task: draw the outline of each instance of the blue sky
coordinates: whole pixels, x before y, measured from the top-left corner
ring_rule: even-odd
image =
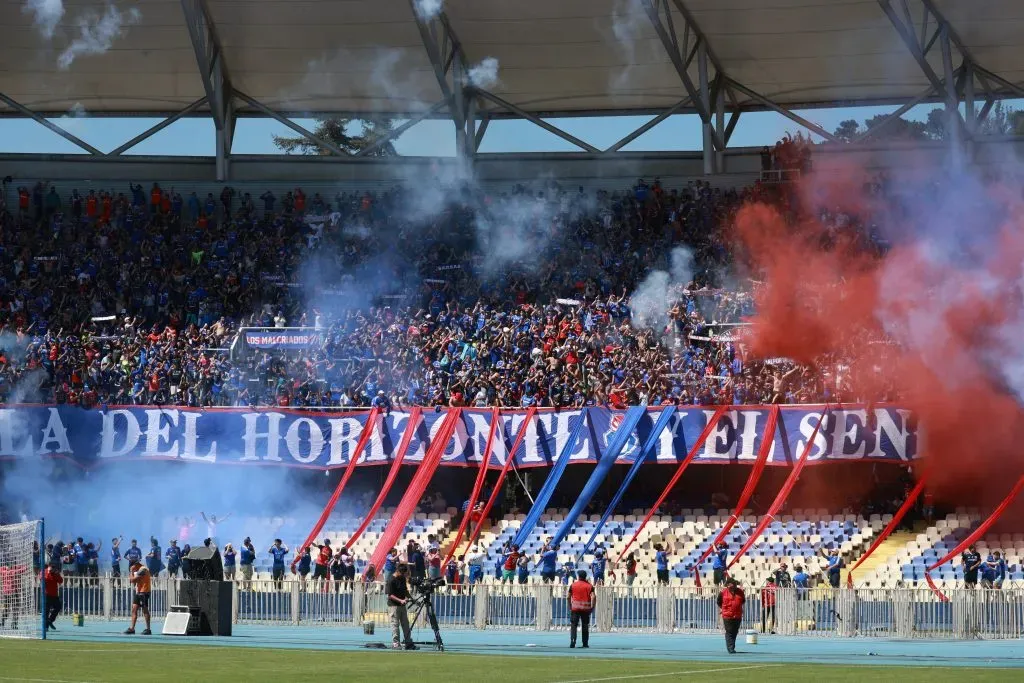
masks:
[[[191,118],[180,120],[132,149],[126,154],[157,155],[213,156],[214,128],[210,119]],[[579,151],[573,145],[524,120],[491,122],[482,143],[481,152],[524,152]],[[70,115],[52,121],[104,152],[110,151],[157,123],[160,119],[138,118],[94,118]],[[78,153],[82,150],[30,119],[0,119],[0,153]],[[625,147],[623,151],[680,151],[701,149],[700,125],[697,115],[679,115],[670,117]],[[647,116],[623,116],[550,119],[554,125],[599,148],[606,148],[653,117]],[[411,156],[451,156],[455,152],[454,127],[444,120],[423,121],[411,128],[399,139],[396,146],[400,154]],[[742,114],[730,142],[731,147],[758,146],[774,143],[788,131],[804,130],[796,124],[773,111]],[[239,154],[277,154],[272,135],[293,136],[292,131],[275,120],[244,118],[237,123],[233,152]],[[895,110],[896,106],[801,110],[802,116],[831,132],[841,120],[852,118],[858,121]],[[923,119],[936,104],[916,106],[905,118]],[[295,119],[299,124],[311,129],[316,123],[308,119]]]

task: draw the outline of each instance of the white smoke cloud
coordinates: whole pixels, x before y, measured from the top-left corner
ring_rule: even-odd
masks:
[[[441,12],[443,5],[443,0],[415,0],[414,4],[417,15],[423,20],[430,20],[436,18]]]
[[[692,251],[681,246],[671,250],[669,271],[655,270],[648,274],[631,296],[629,304],[632,316],[632,325],[636,328],[662,330],[669,324],[669,311],[678,300],[682,290],[693,280],[694,264]]]
[[[26,0],[21,12],[33,15],[33,23],[43,36],[48,40],[52,38],[59,24],[65,13],[65,9],[62,0]]]
[[[80,102],[75,102],[72,106],[58,121],[58,125],[65,130],[69,132],[75,133],[83,127],[82,125],[84,121],[88,116],[88,112]]]
[[[58,67],[66,71],[79,56],[102,54],[109,50],[116,39],[121,36],[124,28],[139,23],[142,13],[134,7],[123,13],[112,4],[108,4],[102,16],[90,10],[79,16],[76,21],[79,34],[58,57]]]
[[[474,66],[470,68],[467,74],[467,83],[474,87],[482,89],[488,89],[494,86],[498,81],[498,73],[499,63],[497,59],[492,57],[487,57]]]
[[[619,53],[625,64],[623,68],[611,73],[609,87],[611,94],[628,89],[631,85],[634,66],[641,62],[638,55],[639,43],[643,37],[643,33],[650,25],[649,19],[639,3],[631,0],[617,0],[611,16],[611,33]]]

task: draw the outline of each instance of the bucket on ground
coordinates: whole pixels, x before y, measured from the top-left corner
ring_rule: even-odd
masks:
[[[752,645],[756,645],[758,642],[758,634],[756,630],[752,629],[747,629],[745,633],[746,635],[746,643]]]

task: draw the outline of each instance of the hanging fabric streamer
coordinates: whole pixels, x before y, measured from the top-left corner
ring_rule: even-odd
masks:
[[[756,460],[739,498],[733,515],[729,518],[708,547],[694,564],[693,569],[695,585],[701,588],[700,566],[711,554],[717,546],[719,542],[723,541],[739,519],[754,493],[765,468],[769,456],[771,452],[780,413],[779,405],[773,405],[767,421]]]
[[[677,468],[675,473],[633,535],[620,553],[617,561],[621,561],[644,528],[664,502],[681,477],[683,473],[702,448],[721,418],[727,410],[729,406],[720,406],[715,411],[691,447],[687,455]]]
[[[947,562],[967,549],[983,536],[988,530],[1007,510],[1024,486],[1024,475],[1022,475],[1007,496],[986,520],[962,542],[945,556],[927,568],[925,574],[926,580],[930,588],[942,602],[947,602],[948,598],[935,585],[930,574],[935,569]]]
[[[475,527],[471,527],[472,531],[467,542],[468,547],[472,547],[481,533],[501,489],[508,471],[526,435],[528,428],[536,415],[538,409],[534,406],[528,409],[514,441],[506,456],[506,460],[500,472],[493,489],[482,511],[479,519]]]
[[[350,548],[366,530],[375,517],[387,496],[397,477],[416,430],[419,426],[422,416],[422,409],[415,406],[410,414],[407,425],[395,454],[392,464],[384,484],[382,488],[360,526],[347,540],[345,547]]]
[[[329,517],[340,498],[349,480],[353,475],[363,451],[367,445],[377,425],[377,420],[379,416],[379,408],[373,408],[368,415],[366,423],[354,448],[350,455],[350,460],[340,481],[313,528],[300,548],[304,548],[314,541],[325,525]]]
[[[676,411],[675,405],[670,405],[662,411],[633,463],[595,528],[579,553],[580,557],[588,552],[595,539],[621,502],[630,485],[642,466],[656,451],[659,439],[662,433],[668,426]]]
[[[629,407],[620,425],[613,434],[606,451],[600,458],[594,470],[554,536],[552,541],[554,545],[558,545],[576,524],[577,519],[590,502],[624,448],[637,425],[647,412],[644,406]]]
[[[898,526],[906,514],[913,506],[925,488],[926,477],[922,477],[910,493],[907,498],[888,524],[875,539],[866,552],[850,569],[847,576],[847,586],[853,589],[853,573],[892,533]]]
[[[488,468],[491,453],[495,436],[498,431],[501,420],[499,408],[492,408],[491,413],[491,422],[479,469],[472,491],[454,540],[451,544],[442,565],[442,573],[447,566],[462,540],[473,510],[482,490]]]
[[[428,447],[423,459],[397,507],[391,516],[367,565],[367,574],[372,567],[375,576],[383,563],[385,558],[404,533],[406,525],[415,512],[423,495],[440,463],[458,424],[462,417],[462,408],[449,409],[442,423]]]
[[[729,563],[728,568],[732,567],[754,544],[771,522],[785,501],[795,484],[813,448],[816,437],[829,411],[829,405],[826,405],[823,410],[815,427],[799,459],[793,468],[786,481],[767,512],[741,548]]]
[[[570,456],[575,449],[589,419],[589,410],[584,408],[576,418],[575,425],[570,417],[570,434],[568,439],[550,471],[546,480],[529,511],[513,542],[517,546],[522,547],[538,522],[553,494],[570,460]]]

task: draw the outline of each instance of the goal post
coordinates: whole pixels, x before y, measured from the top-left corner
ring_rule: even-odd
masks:
[[[43,592],[38,574],[44,565],[43,521],[38,520],[0,526],[0,638],[46,638],[43,626]]]

